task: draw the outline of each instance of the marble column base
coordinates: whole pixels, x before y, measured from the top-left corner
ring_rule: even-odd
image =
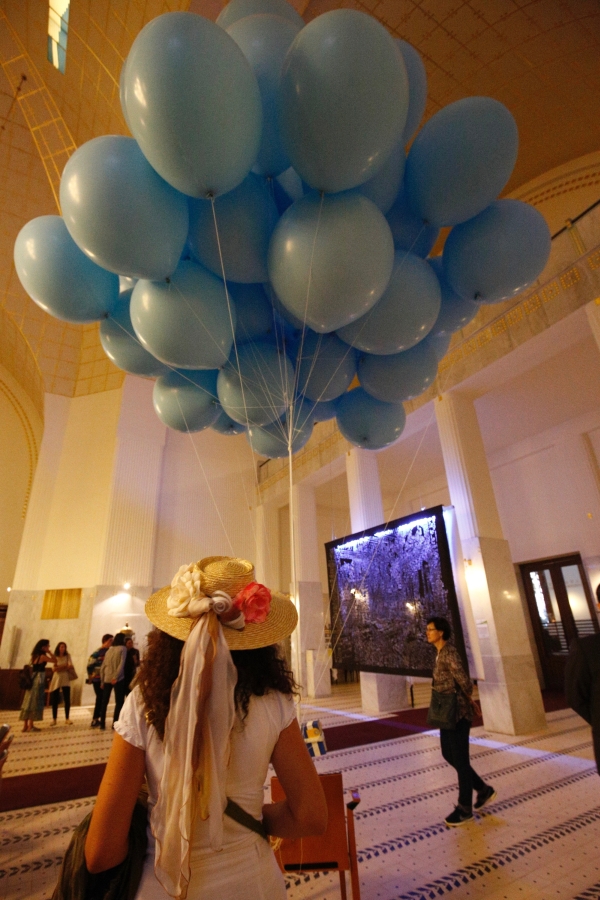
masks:
[[[327,652],[310,650],[306,650],[306,695],[310,698],[321,698],[330,696],[332,692],[331,683],[331,665],[330,658]]]
[[[360,672],[361,700],[363,712],[369,715],[375,715],[389,713],[410,707],[407,678],[403,676],[365,672]]]
[[[540,688],[525,622],[524,613],[508,544],[504,539],[477,537],[463,540],[463,550],[468,560],[465,572],[479,640],[484,676],[479,682],[479,690],[485,727],[491,731],[513,735],[528,733],[545,729],[546,722]]]

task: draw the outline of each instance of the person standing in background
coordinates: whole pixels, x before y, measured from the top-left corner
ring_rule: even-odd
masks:
[[[125,637],[124,633],[119,633],[114,637],[111,647],[107,650],[102,663],[100,674],[102,686],[102,703],[100,715],[100,729],[105,731],[105,722],[107,709],[113,687],[115,692],[115,707],[113,717],[113,726],[118,721],[119,715],[125,699],[125,663],[127,655],[127,650],[125,646]]]
[[[56,659],[50,650],[50,642],[46,639],[41,639],[36,643],[31,656],[31,664],[33,679],[31,686],[25,693],[19,719],[24,722],[23,732],[40,731],[38,727],[34,726],[34,721],[42,721],[45,696],[45,671],[48,663],[55,663]]]
[[[131,685],[137,673],[140,663],[140,655],[138,650],[134,647],[133,639],[130,637],[125,639],[125,643],[127,653],[125,665],[125,674],[124,678],[125,684],[125,695],[127,696],[131,690]]]
[[[571,643],[565,673],[565,693],[568,704],[586,721],[591,725],[594,751],[598,771],[600,775],[600,634],[594,634],[577,639]]]
[[[102,639],[101,647],[90,655],[87,666],[87,670],[88,676],[87,680],[92,686],[94,690],[96,699],[92,718],[91,727],[98,727],[100,724],[100,716],[102,704],[102,693],[100,671],[105,654],[112,644],[113,638],[113,634],[105,634]]]
[[[70,713],[70,680],[69,673],[75,671],[65,642],[59,642],[54,651],[56,659],[53,668],[53,674],[49,689],[52,708],[53,719],[50,726],[57,726],[57,717],[61,691],[63,697],[65,713],[65,720],[67,725],[73,724],[69,717]]]
[[[438,650],[433,672],[433,690],[441,694],[456,694],[456,717],[454,727],[440,727],[440,738],[442,757],[457,771],[459,791],[458,803],[454,811],[446,817],[445,824],[449,827],[460,826],[473,819],[473,809],[478,811],[497,797],[496,789],[484,782],[471,766],[469,752],[469,737],[472,719],[479,711],[475,702],[472,698],[473,684],[463,665],[456,648],[448,642],[451,635],[451,626],[444,617],[431,617],[426,623],[426,639]],[[473,794],[476,790],[476,801],[473,807]]]

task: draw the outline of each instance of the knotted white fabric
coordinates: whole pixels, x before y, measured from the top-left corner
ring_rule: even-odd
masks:
[[[156,842],[155,874],[167,893],[178,900],[185,900],[190,878],[190,855],[194,824],[197,816],[208,820],[211,847],[216,851],[222,849],[223,831],[223,815],[226,804],[226,772],[229,756],[231,731],[235,715],[234,692],[237,679],[237,673],[215,612],[210,611],[198,618],[182,650],[179,674],[171,689],[170,710],[165,723],[164,748],[164,770],[160,785],[158,799],[151,816],[151,826]],[[195,598],[193,603],[213,603],[212,598]]]

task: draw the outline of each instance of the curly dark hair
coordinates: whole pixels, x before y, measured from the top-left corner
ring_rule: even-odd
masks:
[[[145,706],[148,724],[153,724],[161,739],[164,738],[165,721],[169,711],[171,686],[179,674],[181,652],[184,642],[154,628],[147,636],[147,650],[141,663],[135,683],[139,685]],[[247,715],[251,696],[262,696],[272,690],[288,695],[297,695],[298,687],[277,646],[273,645],[259,649],[243,651],[232,651],[231,655],[238,673],[235,695],[236,707],[243,720]]]

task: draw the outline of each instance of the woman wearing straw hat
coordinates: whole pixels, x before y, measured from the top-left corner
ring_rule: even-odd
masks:
[[[148,648],[135,685],[115,727],[116,735],[86,839],[85,856],[89,873],[101,873],[121,863],[127,856],[129,823],[145,775],[149,791],[149,849],[136,900],[162,900],[167,897],[209,900],[284,900],[286,889],[266,835],[294,838],[323,833],[327,823],[327,808],[320,782],[302,738],[294,713],[294,681],[275,645],[292,633],[298,621],[295,607],[287,598],[255,583],[252,563],[230,557],[210,557],[180,569],[169,588],[160,589],[146,603],[146,613],[157,629],[149,635]],[[288,798],[284,802],[263,805],[263,786],[271,760]]]

